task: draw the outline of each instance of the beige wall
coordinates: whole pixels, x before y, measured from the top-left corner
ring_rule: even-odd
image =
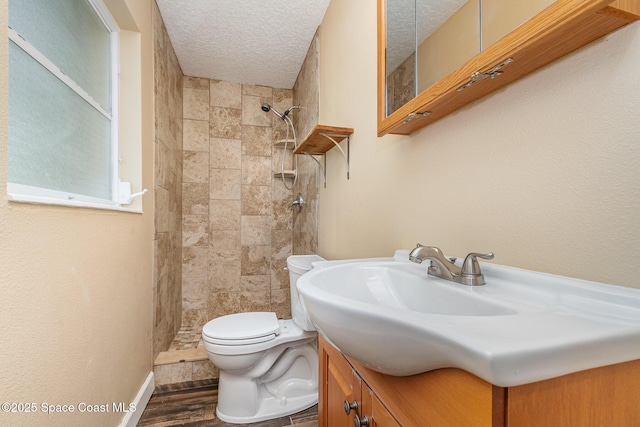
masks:
[[[418,93],[422,92],[441,79],[457,69],[480,52],[480,18],[478,0],[470,0],[418,46]]]
[[[320,29],[320,123],[354,128],[351,147],[351,180],[345,180],[343,160],[338,152],[329,152],[327,188],[320,191],[319,234],[319,254],[331,258],[390,255],[395,248],[411,248],[418,242],[441,247],[448,254],[461,256],[471,251],[494,251],[496,263],[640,288],[633,263],[640,257],[640,229],[638,222],[640,207],[640,122],[636,117],[640,106],[640,83],[635,72],[640,68],[640,23],[635,23],[409,136],[376,136],[376,3],[363,0],[333,0]]]
[[[0,401],[61,404],[131,402],[152,368],[151,328],[152,320],[151,282],[152,278],[153,195],[147,193],[142,202],[143,214],[9,203],[6,194],[7,136],[7,42],[0,44],[0,263],[0,321],[2,325],[2,351],[0,357]],[[131,13],[141,32],[139,41],[142,52],[141,76],[129,76],[142,81],[142,185],[153,189],[153,66],[151,24],[151,0],[127,0]],[[122,413],[87,414],[81,413],[46,415],[40,412],[34,414],[0,414],[0,425],[97,426],[116,426],[123,417]],[[7,0],[0,2],[0,30],[3,40],[7,39]]]
[[[506,35],[555,2],[555,0],[482,0],[482,20],[483,42],[483,49],[486,49]]]

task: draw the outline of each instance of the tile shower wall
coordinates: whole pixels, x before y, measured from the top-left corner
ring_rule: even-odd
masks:
[[[284,122],[273,114],[263,112],[260,107],[265,101],[281,112],[292,105],[293,91],[200,78],[183,77],[183,129],[184,133],[183,158],[182,249],[183,327],[200,327],[211,319],[222,315],[247,311],[274,311],[281,317],[290,317],[288,273],[284,270],[286,259],[292,252],[292,191],[285,188],[281,179],[274,178],[273,170],[279,170],[282,152],[273,148],[274,141],[284,138],[286,130]],[[285,161],[290,164],[292,158],[289,153]]]
[[[302,211],[294,214],[294,223],[293,254],[312,254],[317,253],[318,242],[317,221],[318,186],[322,184],[318,166],[312,159],[306,156],[299,156],[298,163],[298,180],[295,186],[293,195],[300,193],[305,201]],[[301,140],[318,124],[319,116],[319,80],[318,69],[319,43],[317,33],[312,41],[294,87],[294,103],[305,107],[296,113],[293,119]]]
[[[182,264],[181,260],[182,242],[181,226],[183,161],[182,160],[182,72],[155,2],[153,2],[155,112],[155,128],[154,196],[155,204],[154,272],[153,279],[154,308],[153,349],[155,358],[159,352],[167,350],[180,327],[182,306]]]

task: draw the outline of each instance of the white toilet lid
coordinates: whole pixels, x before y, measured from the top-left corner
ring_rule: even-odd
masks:
[[[252,344],[267,341],[275,338],[280,332],[280,326],[276,314],[272,312],[251,312],[247,313],[240,313],[223,316],[210,321],[204,326],[202,331],[203,335],[206,340],[214,343],[230,345],[237,345]]]

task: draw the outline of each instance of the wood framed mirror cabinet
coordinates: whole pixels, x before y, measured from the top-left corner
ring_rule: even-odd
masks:
[[[588,44],[640,18],[640,0],[508,0],[458,0],[456,8],[446,11],[439,10],[440,4],[451,3],[440,0],[378,0],[378,137],[389,133],[407,135],[583,46]],[[527,5],[517,10],[505,9],[515,4]],[[398,10],[409,9],[409,15],[399,17]],[[430,29],[425,30],[421,23],[432,20]],[[445,25],[453,28],[443,32]]]

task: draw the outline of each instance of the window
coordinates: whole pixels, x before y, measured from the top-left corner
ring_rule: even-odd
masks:
[[[9,91],[8,192],[12,200],[103,207],[119,207],[118,195],[117,52],[117,26],[101,0],[9,0]]]

